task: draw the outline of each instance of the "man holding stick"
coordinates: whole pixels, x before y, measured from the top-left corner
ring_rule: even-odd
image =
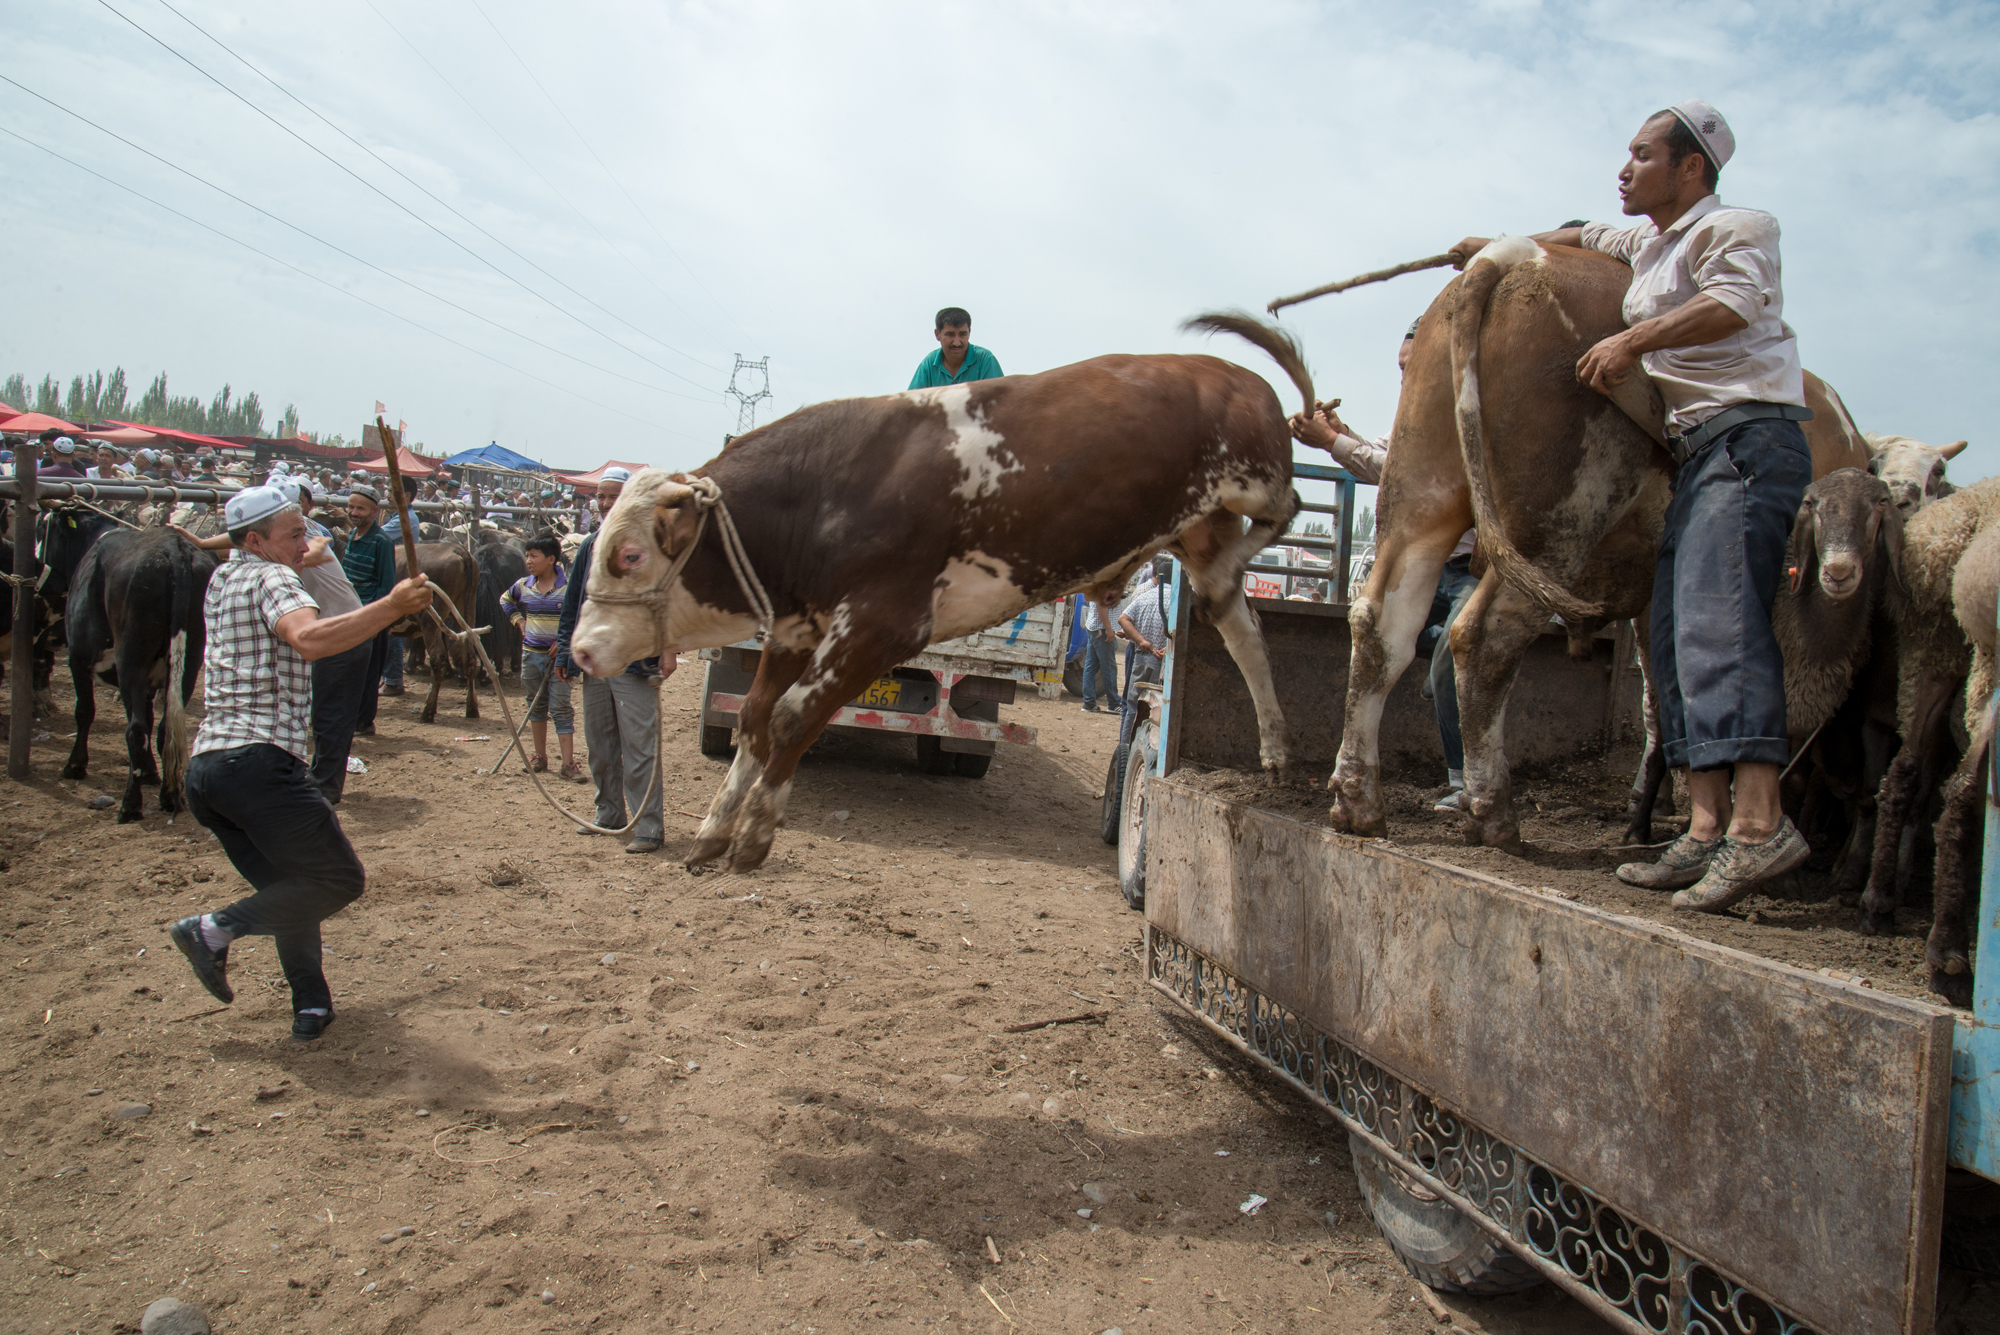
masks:
[[[1599,223],[1542,234],[1537,242],[1598,250],[1628,262],[1634,273],[1622,307],[1629,328],[1592,346],[1575,368],[1577,379],[1607,394],[1637,372],[1650,374],[1668,406],[1667,443],[1676,465],[1654,584],[1650,641],[1666,761],[1687,773],[1693,812],[1688,830],[1654,863],[1628,863],[1618,868],[1619,879],[1644,888],[1675,891],[1674,907],[1716,913],[1806,861],[1810,849],[1780,806],[1779,777],[1789,752],[1782,661],[1769,619],[1794,517],[1811,476],[1811,453],[1799,423],[1809,418],[1795,333],[1783,322],[1778,223],[1770,214],[1722,204],[1716,192],[1719,171],[1734,153],[1734,134],[1713,105],[1693,99],[1649,117],[1632,140],[1619,180],[1624,214],[1649,220],[1623,230]],[[1488,244],[1484,238],[1466,238],[1450,252],[1461,267]]]
[[[427,608],[432,594],[423,575],[396,583],[387,596],[343,615],[324,618],[298,574],[309,547],[304,515],[281,488],[261,487],[238,493],[224,509],[230,538],[239,553],[217,570],[206,593],[205,717],[194,743],[186,782],[189,810],[213,834],[255,893],[220,910],[180,919],[168,931],[207,991],[226,1004],[234,1001],[226,975],[229,943],[242,935],[271,935],[292,993],[294,1038],[316,1039],[334,1019],[331,994],[323,973],[320,922],[358,898],[365,885],[365,870],[308,768],[312,683],[309,663],[365,643],[392,622]]]

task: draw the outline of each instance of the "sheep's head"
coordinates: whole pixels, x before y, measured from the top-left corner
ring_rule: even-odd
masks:
[[[1942,446],[1932,446],[1905,436],[1870,433],[1865,439],[1871,456],[1868,471],[1888,483],[1893,501],[1906,520],[1927,504],[1956,490],[1946,479],[1947,462],[1965,448],[1968,442],[1961,440]]]
[[[1791,588],[1796,594],[1807,575],[1814,575],[1823,594],[1836,601],[1850,597],[1861,587],[1872,558],[1879,555],[1900,582],[1904,514],[1895,502],[1888,483],[1856,467],[1828,473],[1807,488],[1795,521],[1791,550]]]

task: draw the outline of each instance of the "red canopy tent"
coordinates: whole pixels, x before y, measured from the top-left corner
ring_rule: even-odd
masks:
[[[401,475],[409,477],[428,477],[437,471],[436,467],[404,446],[398,445],[397,459]],[[372,457],[355,461],[352,466],[356,470],[372,473],[387,474],[386,454],[377,454]]]
[[[217,451],[235,449],[229,441],[215,437],[161,427],[156,427],[110,419],[106,424],[111,427],[135,430],[147,433],[166,443],[206,448]]]
[[[650,465],[612,460],[607,460],[604,464],[586,473],[571,474],[559,473],[552,474],[557,480],[580,487],[594,488],[608,469],[615,467],[623,468],[634,475]]]
[[[150,429],[127,426],[112,426],[86,427],[83,433],[86,438],[115,445],[147,445],[157,441],[161,438]]]
[[[56,417],[34,412],[22,412],[0,423],[0,431],[9,434],[38,435],[45,430],[54,429],[73,435],[83,435],[82,428]]]

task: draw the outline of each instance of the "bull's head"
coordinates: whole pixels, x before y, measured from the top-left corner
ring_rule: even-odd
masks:
[[[686,567],[668,577],[682,558],[699,559],[689,550],[703,539],[706,498],[686,476],[646,468],[626,485],[594,542],[588,590],[571,643],[571,656],[582,671],[601,677],[616,675],[632,661],[675,649],[726,644],[754,632],[756,621],[733,609],[706,605],[685,589]]]

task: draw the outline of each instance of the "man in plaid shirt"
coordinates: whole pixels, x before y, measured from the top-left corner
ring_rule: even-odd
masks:
[[[194,743],[186,783],[189,809],[217,838],[254,893],[221,910],[181,919],[168,930],[206,990],[226,1004],[234,1000],[226,975],[229,942],[242,934],[270,935],[292,991],[296,1038],[316,1039],[332,1021],[331,993],[322,972],[320,922],[362,894],[365,871],[310,771],[312,662],[366,642],[394,621],[428,607],[432,594],[423,575],[395,584],[386,596],[343,615],[324,617],[298,575],[309,544],[304,516],[282,487],[248,488],[229,501],[224,513],[235,555],[212,578],[205,601],[205,716]]]

